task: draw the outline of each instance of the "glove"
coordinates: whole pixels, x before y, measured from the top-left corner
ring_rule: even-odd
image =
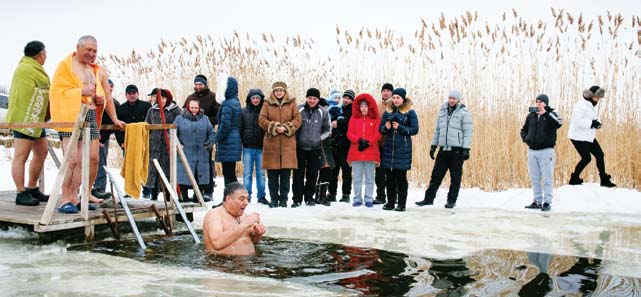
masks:
[[[463,160],[468,160],[470,158],[470,154],[469,149],[463,149],[462,152],[462,156]]]
[[[603,126],[602,125],[598,120],[593,120],[590,128],[599,129]]]
[[[361,138],[359,140],[359,144],[358,151],[363,151],[369,147],[369,141],[365,139]]]
[[[398,117],[398,116],[395,115],[392,119],[389,120],[393,123],[395,123],[393,122],[399,123],[400,121]]]
[[[432,145],[429,153],[431,159],[433,160],[435,159],[434,155],[437,148],[437,146],[436,145]]]

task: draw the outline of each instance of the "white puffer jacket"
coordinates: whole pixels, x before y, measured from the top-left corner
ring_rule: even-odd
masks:
[[[598,120],[598,111],[597,106],[593,106],[588,100],[581,98],[576,104],[573,109],[568,134],[568,138],[572,140],[592,142],[594,141],[596,134],[596,129],[591,128],[592,122],[594,120]]]

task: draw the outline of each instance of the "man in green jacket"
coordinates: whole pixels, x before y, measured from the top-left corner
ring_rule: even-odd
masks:
[[[39,41],[31,41],[24,47],[24,56],[20,61],[13,75],[9,98],[9,104],[6,123],[43,123],[48,113],[50,80],[43,66],[46,59],[45,45]],[[45,129],[40,128],[16,128],[12,130],[14,141],[14,153],[11,170],[13,179],[17,190],[16,205],[35,206],[48,200],[48,195],[44,195],[40,190],[37,184],[47,153],[47,141]],[[25,164],[31,152],[33,153],[29,166],[29,178],[27,186],[24,185],[25,175]]]

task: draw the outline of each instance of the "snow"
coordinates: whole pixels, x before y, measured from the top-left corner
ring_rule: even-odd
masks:
[[[485,249],[498,249],[521,250],[607,259],[607,270],[620,275],[641,277],[641,231],[641,193],[635,189],[604,188],[596,184],[585,184],[580,186],[562,186],[555,189],[551,212],[546,213],[536,210],[527,210],[523,207],[532,202],[532,192],[528,189],[512,189],[495,192],[487,192],[477,188],[461,189],[456,209],[444,209],[447,192],[447,184],[440,189],[433,206],[418,207],[413,204],[423,198],[424,189],[414,187],[410,189],[406,212],[385,211],[379,206],[370,209],[363,207],[353,208],[351,204],[334,202],[330,208],[324,206],[271,209],[253,200],[246,212],[260,212],[262,222],[268,227],[267,235],[271,237],[292,238],[382,249],[418,256],[436,258],[460,258]],[[0,171],[0,190],[13,190],[14,186],[9,172],[12,150],[0,146],[0,162],[6,170]],[[47,193],[53,183],[56,172],[54,163],[48,158],[46,164]],[[216,205],[222,200],[222,178],[218,178],[214,196]],[[194,226],[201,229],[205,211],[195,214]],[[117,174],[120,169],[112,168],[113,172]]]

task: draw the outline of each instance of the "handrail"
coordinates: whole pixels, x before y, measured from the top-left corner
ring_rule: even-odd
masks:
[[[57,128],[74,128],[75,122],[44,122],[42,123],[0,123],[0,129],[5,129],[38,128],[54,129]],[[176,129],[176,124],[147,124],[147,129],[150,130]],[[124,130],[115,125],[101,125],[99,130]],[[84,122],[82,126],[84,128]]]

